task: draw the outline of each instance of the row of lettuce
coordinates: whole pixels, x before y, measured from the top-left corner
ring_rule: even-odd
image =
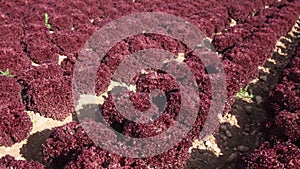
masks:
[[[270,118],[262,123],[262,128],[265,134],[267,141],[251,153],[248,157],[244,157],[238,166],[246,168],[288,168],[295,169],[300,167],[299,156],[300,158],[300,89],[300,51],[299,53],[300,46],[298,46],[294,55],[294,57],[284,70],[278,84],[273,88],[269,94],[267,104],[270,111]]]
[[[230,26],[231,18],[241,21],[250,16],[255,12],[274,2],[274,0],[263,0],[255,1],[247,0],[242,2],[238,2],[231,0],[225,0],[219,1],[211,0],[201,3],[197,2],[192,2],[185,0],[177,2],[173,1],[152,1],[148,0],[144,1],[126,1],[122,2],[108,1],[64,1],[58,2],[53,0],[46,2],[33,0],[29,1],[1,1],[0,10],[1,15],[0,36],[1,53],[0,70],[4,70],[8,68],[12,74],[16,74],[31,67],[31,60],[37,64],[48,63],[57,63],[60,54],[71,58],[75,56],[83,45],[96,29],[117,18],[134,13],[143,12],[163,12],[176,15],[188,20],[200,28],[208,37],[212,37],[214,33],[220,32],[226,27]]]
[[[2,105],[1,132],[0,145],[9,146],[28,137],[33,124],[24,110],[31,110],[44,116],[58,120],[62,120],[74,112],[71,81],[73,74],[73,69],[78,57],[80,48],[87,39],[96,29],[109,21],[118,17],[132,12],[149,11],[158,11],[171,13],[188,19],[213,39],[213,44],[222,57],[222,62],[226,73],[227,91],[228,96],[224,113],[228,111],[233,102],[235,95],[240,88],[248,84],[251,79],[257,76],[257,67],[263,64],[273,53],[274,47],[277,39],[288,32],[297,20],[300,9],[300,4],[296,1],[258,1],[254,3],[249,1],[240,2],[226,1],[222,2],[210,1],[205,4],[193,2],[193,4],[180,2],[183,6],[173,2],[168,3],[155,1],[106,3],[95,2],[77,3],[68,1],[44,4],[33,1],[26,1],[32,7],[14,13],[12,17],[17,17],[21,12],[25,17],[20,20],[6,21],[7,25],[21,26],[19,36],[16,32],[8,34],[6,40],[2,39],[1,44],[8,47],[2,49],[5,56],[12,52],[6,63],[10,63],[8,68],[15,76],[14,78],[3,76],[0,82],[4,92],[0,99]],[[189,156],[188,150],[194,139],[199,137],[202,128],[207,117],[211,102],[212,92],[210,88],[208,69],[214,69],[213,62],[210,67],[204,67],[199,58],[183,44],[171,38],[159,35],[143,34],[123,40],[110,50],[103,60],[99,68],[96,81],[96,93],[101,94],[107,87],[118,66],[128,56],[136,51],[151,48],[159,48],[167,50],[174,54],[183,53],[185,57],[184,61],[193,72],[200,91],[187,93],[192,96],[197,94],[201,97],[198,115],[194,126],[184,139],[177,145],[165,152],[156,156],[136,159],[113,154],[97,146],[88,136],[80,123],[75,121],[54,129],[43,146],[44,164],[51,168],[146,168],[150,167],[161,168],[183,168]],[[134,123],[126,118],[117,110],[110,93],[103,105],[99,105],[106,122],[118,132],[130,137],[141,138],[159,135],[171,127],[180,110],[180,90],[174,79],[163,71],[152,71],[146,74],[140,74],[136,79],[137,92],[129,92],[130,98],[135,108],[142,111],[148,108],[151,102],[146,94],[156,89],[163,91],[168,101],[165,106],[161,117],[147,124]],[[36,162],[16,161],[9,155],[0,160],[0,164],[6,167],[42,168],[42,164]],[[106,130],[101,127],[102,121],[87,120],[84,124],[91,131],[97,133]],[[107,144],[118,145],[117,135],[107,136]],[[44,16],[45,12],[50,16],[49,23],[54,33],[49,33],[49,29],[44,24]],[[88,19],[95,18],[99,19],[92,22],[76,23],[75,19]],[[58,55],[65,55],[69,57],[58,66]],[[231,17],[239,21],[235,27],[229,27]],[[94,110],[95,105],[86,105],[83,114],[89,109]],[[21,1],[18,5],[6,3],[12,7],[24,5]],[[174,69],[178,75],[184,77],[181,71]],[[161,110],[158,105],[152,104],[155,110]],[[42,65],[32,66],[31,61]],[[68,20],[72,20],[72,25],[67,26]],[[97,9],[92,8],[93,3],[98,5]],[[221,34],[213,36],[213,34],[221,31]],[[157,97],[161,97],[161,93],[155,93]],[[123,151],[136,151],[132,148]],[[186,123],[191,120],[187,115]],[[129,139],[125,142],[129,143],[133,140]],[[88,76],[88,72],[81,76]],[[122,95],[118,100],[122,102]],[[266,5],[270,6],[263,10]],[[219,74],[217,69],[214,73]],[[89,7],[81,8],[85,5]]]

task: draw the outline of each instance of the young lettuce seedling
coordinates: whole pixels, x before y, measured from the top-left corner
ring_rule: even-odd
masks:
[[[45,26],[49,29],[51,29],[51,25],[49,24],[49,20],[50,18],[48,14],[49,13],[45,13],[44,18],[45,16]]]
[[[237,94],[236,97],[241,99],[246,98],[254,98],[254,95],[249,93],[248,91],[248,87],[250,86],[246,86],[246,87],[241,89]]]
[[[0,75],[7,76],[8,77],[12,77],[14,76],[10,74],[9,69],[5,69],[7,70],[3,72],[4,71],[0,71]]]

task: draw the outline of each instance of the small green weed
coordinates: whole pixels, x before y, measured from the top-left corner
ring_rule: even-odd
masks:
[[[236,97],[241,99],[248,98],[254,98],[254,95],[249,93],[248,91],[248,87],[250,86],[246,86],[246,87],[241,89],[237,94]]]
[[[0,75],[6,76],[9,77],[13,77],[13,75],[11,75],[9,69],[5,69],[7,70],[3,72],[4,71],[0,71]]]
[[[48,14],[49,13],[45,13],[44,18],[45,16],[45,26],[49,29],[51,29],[51,24],[49,24],[49,20],[50,18]]]

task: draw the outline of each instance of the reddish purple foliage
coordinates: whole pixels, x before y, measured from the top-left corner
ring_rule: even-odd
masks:
[[[249,73],[246,69],[239,65],[235,64],[229,60],[225,59],[223,61],[224,70],[227,76],[226,75],[227,88],[228,96],[235,96],[235,95],[241,87],[243,87],[248,82],[245,80],[248,80],[247,77]]]
[[[297,111],[295,110],[300,110],[300,94],[299,90],[300,86],[299,81],[299,72],[300,60],[299,58],[300,54],[297,50],[300,46],[296,47],[295,58],[291,60],[291,61],[284,70],[281,79],[280,83],[275,86],[269,94],[268,99],[268,103],[275,112],[276,113],[285,110],[292,112]]]
[[[152,71],[146,74],[141,74],[139,78],[136,83],[137,89],[137,91],[145,92],[149,92],[152,90],[157,89],[161,90],[165,92],[169,92],[173,90],[178,90],[179,87],[176,81],[172,75],[164,73]]]
[[[245,162],[236,168],[258,169],[256,168],[273,169],[279,169],[283,168],[296,169],[300,167],[300,160],[299,162],[300,154],[300,149],[294,145],[288,142],[284,143],[285,142],[277,142],[275,143],[265,142],[248,157],[242,160]]]
[[[1,117],[0,120],[0,126],[1,130],[0,135],[1,135],[0,140],[0,146],[10,146],[25,139],[29,134],[31,130],[32,126],[31,120],[26,112],[22,103],[21,94],[21,86],[17,83],[15,79],[3,76],[0,75],[0,104],[1,105],[0,110]]]
[[[89,17],[84,14],[81,10],[75,9],[70,9],[63,11],[58,15],[51,15],[50,18],[49,22],[51,25],[51,29],[53,29],[55,31],[71,30],[71,29],[80,25],[87,24],[91,25],[91,23]],[[83,9],[85,3],[83,3],[83,7],[79,9]]]
[[[49,137],[43,145],[43,155],[44,159],[51,167],[56,168],[63,168],[64,165],[69,161],[76,158],[77,155],[82,151],[84,147],[89,147],[94,144],[91,141],[88,137],[81,126],[76,122],[72,122],[60,127],[58,127],[52,131]]]
[[[200,91],[210,96],[211,96],[211,86],[208,74],[207,75],[207,71],[200,58],[190,53],[188,53],[188,55],[185,59],[184,61],[190,69],[193,74],[195,79],[197,82],[199,91]],[[178,73],[180,73],[179,71]]]
[[[80,125],[75,122],[73,122],[66,125],[59,127],[55,128],[50,135],[46,142],[43,146],[43,152],[45,160],[51,167],[56,168],[67,168],[67,169],[79,167],[88,166],[93,168],[103,166],[101,167],[116,168],[145,168],[146,166],[159,167],[164,167],[169,166],[170,162],[172,163],[172,166],[166,168],[170,168],[174,167],[178,168],[182,168],[185,164],[185,160],[189,157],[188,149],[190,146],[190,141],[183,140],[177,148],[173,148],[166,152],[162,154],[155,156],[147,158],[136,159],[130,158],[125,158],[108,152],[96,146],[90,141]],[[86,121],[87,123],[84,122],[83,125],[87,125],[86,127],[90,128],[92,135],[96,130],[100,129],[95,122],[90,121]],[[173,158],[176,156],[178,158]]]
[[[22,74],[18,78],[24,89],[26,96],[24,100],[28,108],[49,117],[57,119],[62,119],[72,112],[70,76],[78,53],[88,38],[95,30],[89,19],[94,19],[93,25],[100,27],[109,21],[134,12],[156,11],[165,12],[185,18],[194,24],[210,37],[228,27],[231,17],[244,22],[218,36],[214,39],[217,50],[228,53],[223,62],[227,76],[228,92],[230,97],[228,103],[230,104],[235,93],[249,81],[257,72],[254,68],[263,63],[267,58],[271,56],[276,38],[286,33],[298,18],[298,7],[296,1],[290,3],[286,1],[276,3],[269,8],[258,12],[255,17],[249,18],[254,10],[258,10],[267,5],[271,4],[272,0],[266,0],[255,2],[249,0],[241,1],[224,0],[220,1],[213,0],[204,2],[192,1],[170,1],[150,0],[131,2],[120,2],[87,0],[83,2],[75,1],[65,1],[59,2],[52,0],[45,2],[37,0],[29,0],[25,1],[13,1],[1,2],[0,9],[0,22],[4,21],[0,34],[0,41],[17,41],[21,40],[26,53],[34,62],[41,63],[51,62],[57,64],[58,54],[68,56],[68,61],[64,61],[62,66],[65,71],[57,66],[42,66],[32,68]],[[198,127],[202,126],[209,106],[211,90],[207,81],[207,73],[215,69],[212,65],[205,70],[195,60],[186,58],[186,62],[195,74],[201,95],[204,99],[199,102],[201,106],[195,127],[187,138],[176,147],[166,153],[150,159],[139,160],[127,158],[121,158],[112,154],[106,153],[106,159],[111,160],[102,165],[123,167],[154,166],[158,168],[172,168],[181,168],[188,155],[187,151],[193,138],[199,135]],[[91,148],[91,142],[79,140],[85,137],[83,132],[71,125],[60,128],[47,141],[44,152],[46,161],[55,164],[57,168],[62,168],[67,162],[72,161],[71,167],[82,166],[96,167],[94,161],[102,158],[93,153],[99,151],[95,148]],[[180,52],[186,54],[189,50],[179,42],[171,38],[155,35],[139,35],[131,39],[127,39],[121,42],[108,53],[98,71],[99,78],[96,82],[96,90],[98,94],[104,91],[109,83],[111,75],[125,58],[132,53],[142,49],[152,48],[159,48],[168,50],[176,55]],[[148,129],[124,120],[116,110],[108,98],[104,106],[105,116],[111,124],[128,134],[133,129],[137,129],[139,137],[146,136]],[[167,91],[177,87],[166,75],[158,80],[148,77],[156,74],[150,73],[149,76],[139,81],[138,90],[148,92],[157,88]],[[155,125],[161,124],[163,129],[167,128],[176,114],[178,105],[178,101],[180,96],[175,92],[168,95],[170,103],[166,110],[169,116]],[[147,108],[150,101],[143,93],[132,94],[131,100],[136,108],[143,110]],[[44,13],[49,14],[54,34],[49,34],[48,29],[44,24]],[[244,65],[248,62],[252,63],[252,67]],[[255,57],[254,49],[259,55]],[[90,75],[87,71],[85,76]],[[78,158],[78,162],[73,161]],[[6,29],[11,27],[15,29]]]
[[[255,76],[257,71],[253,69],[264,62],[266,58],[271,56],[273,48],[273,44],[277,35],[280,34],[282,29],[278,30],[259,28],[258,24],[263,22],[256,22],[252,24],[248,22],[241,26],[239,34],[245,37],[240,39],[237,35],[237,39],[220,46],[225,49],[229,49],[233,45],[238,46],[232,50],[230,58],[232,61],[228,60],[227,58],[223,61],[225,70],[227,74],[228,91],[230,98],[242,87],[249,81],[250,77]],[[113,73],[121,62],[131,53],[143,49],[153,47],[167,49],[173,52],[177,52],[176,48],[172,49],[175,44],[179,44],[177,48],[181,45],[173,40],[168,43],[157,43],[160,39],[164,42],[169,40],[158,37],[154,41],[150,35],[140,35],[134,39],[121,42],[112,49],[104,59],[103,63],[107,65]],[[119,132],[140,137],[148,136],[147,133],[151,135],[158,134],[149,132],[150,127],[146,128],[127,121],[115,107],[110,96],[108,97],[102,108],[105,119],[109,124]],[[78,166],[88,166],[95,167],[94,161],[101,161],[103,165],[119,166],[120,165],[126,167],[127,165],[132,166],[132,159],[126,158],[119,160],[111,160],[111,163],[105,163],[103,160],[113,156],[113,159],[121,159],[117,156],[111,155],[106,155],[103,159],[104,154],[97,155],[97,151],[103,151],[96,148],[92,148],[88,147],[83,149],[83,155],[77,156],[78,161],[71,162],[68,167],[72,168]],[[184,161],[177,161],[173,156],[179,154],[187,158],[186,149],[190,144],[192,139],[200,133],[195,127],[187,138],[188,141],[179,144],[179,150],[172,149],[167,153],[151,159],[144,159],[146,165],[160,167],[158,166],[166,167],[165,161],[176,161],[172,167],[182,167]],[[165,76],[162,80],[158,80],[147,77],[139,81],[137,87],[138,91],[150,92],[150,91],[158,88],[167,91],[174,87],[173,83],[167,83]],[[208,92],[209,89],[204,82],[206,77],[204,67],[197,67],[198,61],[190,60],[187,57],[186,61],[196,76],[198,83],[203,85],[203,92]],[[207,20],[192,15],[194,23],[208,34],[211,34],[215,29],[212,23]],[[147,97],[140,97],[140,100],[133,97],[131,101],[138,102],[133,105],[143,110],[147,108],[148,102]],[[205,99],[200,102],[201,108],[200,113],[205,113],[209,104],[209,97],[202,93]],[[120,11],[118,11],[114,8],[109,8],[107,15],[114,16],[120,15]],[[196,121],[197,126],[201,126],[205,115],[201,114]],[[155,11],[158,2],[152,1],[149,6],[149,10]],[[251,49],[257,49],[261,52],[259,56],[256,56]],[[250,68],[244,65],[250,60],[254,66]],[[168,128],[170,121],[166,120],[162,127]],[[183,15],[187,16],[188,11],[182,11]],[[267,50],[264,52],[261,46],[266,46]],[[267,21],[266,16],[258,18]],[[154,73],[151,73],[147,76],[158,76]],[[247,43],[258,43],[254,45],[247,45]],[[280,12],[277,8],[271,9]],[[215,23],[222,23],[218,21],[214,20]],[[140,163],[141,168],[145,163]],[[170,118],[163,118],[172,120],[173,116]],[[183,48],[184,54],[187,49]],[[175,101],[178,96],[174,95]],[[99,26],[104,22],[100,21]],[[159,84],[163,85],[161,87],[157,86]],[[164,4],[160,6],[164,8]],[[232,100],[227,102],[230,104]],[[125,10],[128,7],[124,6]],[[246,26],[246,29],[241,29]],[[123,98],[119,97],[120,101]],[[180,150],[185,150],[184,153]],[[252,32],[246,30],[252,30]]]
[[[237,43],[252,37],[258,36],[255,40],[259,41],[256,45],[261,46],[269,45],[273,47],[275,42],[274,40],[278,38],[283,35],[285,35],[297,20],[298,16],[294,11],[300,11],[300,4],[295,1],[290,2],[284,1],[282,6],[276,6],[276,4],[272,4],[270,8],[262,10],[258,15],[248,18],[247,19],[242,17],[245,21],[232,28],[228,29],[227,31],[223,31],[221,35],[216,35],[213,40],[213,45],[214,43],[216,49],[220,52],[224,52],[232,47]],[[238,5],[237,12],[247,12],[243,8],[249,8],[249,6],[243,7]],[[277,17],[273,17],[273,15],[280,15]],[[261,43],[259,40],[259,39],[263,40]],[[242,14],[238,16],[243,16]],[[263,41],[267,40],[267,42]],[[265,30],[262,29],[265,28]]]
[[[300,54],[297,50],[294,54],[294,57],[284,70],[279,83],[272,90],[269,94],[268,105],[271,105],[272,111],[272,115],[276,116],[271,118],[263,125],[265,132],[268,137],[274,140],[279,139],[288,140],[294,143],[298,146],[300,145],[300,137],[299,139],[300,131],[300,119],[299,121],[300,115],[300,91],[299,93],[300,86],[298,82],[299,70],[299,58]],[[295,50],[299,49],[299,44],[298,46]]]
[[[77,70],[79,69],[82,71],[74,72],[73,71],[76,61],[76,57],[67,57],[69,58],[63,60],[61,64],[62,69],[64,69],[64,75],[69,76],[73,78],[72,81],[77,82],[73,84],[73,88],[74,86],[76,87],[76,91],[81,91],[81,93],[85,93],[92,92],[92,89],[98,95],[100,95],[107,90],[107,89],[110,84],[112,76],[111,71],[108,66],[102,63],[98,63],[98,65],[96,65],[90,66],[86,64],[80,64],[81,68],[78,68],[79,63],[78,65],[77,63]],[[97,72],[93,72],[95,71],[95,66],[99,67],[98,68]],[[90,84],[95,84],[95,88],[94,89],[92,85]],[[95,73],[96,73],[96,77],[93,77]],[[77,95],[76,98],[78,97]]]
[[[22,26],[23,26],[21,22],[13,22],[9,24],[1,24],[0,27],[0,42],[5,41],[16,41],[20,39],[23,35],[23,31]]]
[[[219,35],[214,36],[213,42],[212,42],[214,46],[217,51],[221,52],[225,50],[226,50],[226,48],[234,46],[235,43],[241,41],[242,41],[242,37],[239,35],[234,34],[234,33],[229,32],[225,32]]]
[[[256,69],[259,65],[258,61],[259,59],[256,52],[252,50],[253,48],[254,47],[247,44],[240,44],[234,47],[229,51],[225,53],[224,52],[224,57],[227,58],[234,63],[243,67],[244,68],[251,70],[252,70]],[[250,46],[250,48],[248,47]]]
[[[270,92],[268,101],[271,105],[273,109],[277,112],[284,110],[287,110],[292,112],[300,109],[300,101],[299,84],[294,84],[290,82],[291,83],[277,84],[274,88],[271,92]]]
[[[45,166],[41,164],[38,162],[33,161],[17,160],[13,157],[9,155],[6,155],[0,159],[0,168],[6,168],[6,169],[10,168],[27,169],[45,169]]]
[[[71,53],[75,53],[78,52],[82,49],[84,44],[86,43],[87,39],[83,36],[76,32],[77,31],[65,30],[67,31],[62,31],[56,32],[54,33],[52,41],[55,45],[59,47],[60,51],[60,54],[69,56],[68,55]]]
[[[241,3],[243,4],[239,4],[231,5],[229,8],[229,17],[230,15],[233,19],[238,21],[239,20],[246,20],[248,16],[252,14],[253,10],[253,6],[252,5],[254,4],[249,4],[249,3],[242,1],[238,1],[240,2],[244,2],[245,4]]]
[[[46,31],[41,31],[39,32],[35,32],[31,34],[26,35],[26,36],[22,42],[24,45],[24,49],[28,56],[29,57],[30,57],[32,61],[39,64],[48,62],[57,63],[58,61],[58,51],[59,51],[58,47],[54,45],[51,41],[51,37],[52,35]]]
[[[30,23],[32,22],[28,23],[24,26],[24,31],[26,36],[27,35],[34,34],[38,32],[45,32],[49,31],[47,27],[45,26],[43,22],[41,23]],[[41,38],[40,36],[39,38]]]
[[[3,43],[0,43],[0,59],[1,57],[0,64],[0,70],[3,71],[9,69],[10,74],[14,75],[18,75],[17,74],[25,69],[29,68],[31,65],[31,61],[22,50],[22,48],[17,45],[21,45],[17,43],[12,43],[7,42]]]
[[[22,101],[21,92],[22,88],[17,82],[15,79],[0,75],[0,92],[1,90],[0,101],[1,105],[9,104],[10,103],[14,103],[20,105],[22,105]]]
[[[28,137],[32,127],[32,123],[29,116],[28,115],[25,111],[23,105],[19,105],[15,103],[9,103],[9,105],[4,105],[2,106],[0,111],[1,115],[0,124],[1,131],[0,136],[1,134],[0,145],[3,146],[10,146],[14,144],[15,143],[20,142],[26,138]]]
[[[81,154],[76,158],[76,160],[70,162],[63,168],[66,169],[71,169],[86,168],[90,169],[107,168],[109,164],[108,162],[110,161],[119,160],[117,159],[112,159],[108,157],[107,152],[106,152],[101,149],[97,147],[92,147],[88,149],[83,149]]]
[[[64,76],[64,70],[57,65],[48,64],[43,64],[43,65],[36,67],[30,69],[25,71],[17,77],[18,79],[23,86],[25,87],[24,92],[26,96],[24,101],[28,109],[39,113],[44,116],[59,120],[63,120],[69,115],[73,112],[71,80],[69,76]]]
[[[96,94],[100,95],[101,93],[105,92],[110,84],[111,80],[111,77],[112,75],[110,71],[109,67],[105,66],[107,65],[101,64],[100,64],[98,69],[97,74],[95,85],[95,90]]]
[[[282,111],[277,114],[273,119],[267,122],[264,129],[266,134],[272,139],[274,140],[278,139],[282,139],[290,141],[296,144],[299,148],[300,144],[300,110],[298,110],[293,113],[286,111]]]
[[[283,71],[282,78],[283,83],[292,82],[296,84],[299,84],[300,82],[300,57],[295,57],[289,64],[285,70]],[[296,53],[295,55],[300,56],[300,53]],[[299,47],[295,50],[299,50],[300,49]]]
[[[170,75],[159,73],[153,72],[145,75],[141,75],[137,82],[137,89],[138,93],[128,92],[115,95],[115,100],[113,101],[111,95],[109,96],[102,107],[103,111],[102,113],[107,122],[112,125],[117,126],[116,130],[120,131],[124,131],[124,134],[134,135],[137,137],[146,137],[145,133],[148,133],[148,135],[155,135],[161,133],[171,125],[179,110],[179,104],[180,96],[178,92],[178,87]],[[162,116],[156,119],[158,117],[153,117],[153,122],[144,125],[140,124],[136,124],[128,120],[121,114],[122,110],[118,110],[118,108],[123,107],[129,107],[122,104],[128,104],[125,101],[126,95],[129,95],[132,103],[138,110],[145,110],[149,105],[150,101],[154,107],[153,113],[157,113],[161,111],[165,110]],[[154,90],[157,89],[162,90],[167,96],[165,105],[159,105],[163,102],[161,94],[157,93],[154,94],[152,100],[148,100],[146,96],[149,95],[150,91]],[[115,102],[119,103],[118,107],[115,106]],[[145,99],[143,99],[139,96],[144,96]],[[155,116],[155,114],[152,115]]]
[[[275,1],[273,0],[255,1],[248,0],[242,1],[236,1],[232,0],[234,1],[228,1],[231,2],[227,4],[228,8],[229,16],[235,20],[239,21],[243,21],[247,19],[253,14],[254,14],[262,9],[266,6],[271,4]]]
[[[74,75],[73,74],[74,65],[76,62],[76,58],[73,54],[72,56],[69,56],[61,62],[61,68],[64,69],[65,75],[70,76]]]
[[[299,85],[297,77],[299,73],[299,53],[297,49],[299,49],[299,44],[294,53],[294,58],[292,60],[287,66],[283,72],[282,76],[279,82],[269,94],[268,102],[268,106],[271,105],[272,109],[272,117],[265,121],[262,126],[267,139],[271,141],[263,144],[249,156],[240,164],[239,168],[291,168],[295,169],[300,167],[300,161],[299,163],[300,153],[300,148],[299,150],[300,142],[300,100]],[[270,143],[275,142],[277,143]]]
[[[72,17],[66,14],[65,15],[51,16],[50,21],[49,19],[49,23],[50,23],[52,28],[54,31],[63,30],[71,30],[71,29],[73,26],[72,21]]]
[[[300,84],[300,68],[299,68],[300,66],[296,67],[296,66],[294,67],[289,69],[285,69],[283,73],[284,78],[283,81],[292,81],[292,82]]]

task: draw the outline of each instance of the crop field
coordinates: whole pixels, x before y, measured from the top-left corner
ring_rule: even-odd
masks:
[[[300,169],[300,0],[244,0],[240,1],[228,0],[181,0],[177,1],[169,0],[66,0],[62,1],[20,0],[8,1],[0,0],[0,168],[9,169],[155,169]]]

